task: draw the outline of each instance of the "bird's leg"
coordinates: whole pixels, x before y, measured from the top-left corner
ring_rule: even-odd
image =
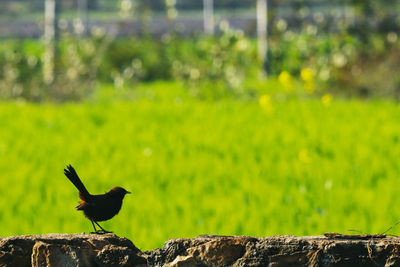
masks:
[[[98,234],[98,232],[96,228],[94,222],[93,224],[93,220],[91,220],[91,222],[94,228],[95,232],[91,232],[91,234]]]
[[[112,233],[114,232],[108,231],[103,228],[95,221],[93,222],[98,225],[101,229],[103,234],[108,233]]]

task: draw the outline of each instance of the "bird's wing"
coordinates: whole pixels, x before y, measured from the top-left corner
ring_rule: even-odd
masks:
[[[80,203],[77,207],[76,205],[76,210],[85,210],[85,209],[89,204],[83,200],[78,203]]]

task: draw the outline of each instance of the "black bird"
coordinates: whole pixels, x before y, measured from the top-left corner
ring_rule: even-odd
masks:
[[[64,173],[68,179],[72,182],[79,191],[79,196],[81,200],[76,208],[78,210],[82,210],[87,218],[91,221],[95,231],[94,233],[99,234],[112,233],[103,229],[98,223],[100,221],[105,221],[110,219],[116,215],[120,211],[122,204],[123,199],[125,195],[131,193],[121,187],[115,187],[105,194],[93,195],[89,193],[78,176],[74,168],[69,164],[64,171]],[[102,230],[96,230],[95,224],[97,224]]]

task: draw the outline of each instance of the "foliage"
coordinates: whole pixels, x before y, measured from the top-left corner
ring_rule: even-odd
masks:
[[[167,51],[169,60],[172,62],[172,76],[175,80],[182,81],[186,87],[190,89],[192,95],[197,97],[211,99],[226,97],[242,97],[249,93],[245,88],[244,83],[246,79],[257,77],[261,69],[257,61],[256,50],[254,44],[244,36],[243,32],[239,31],[235,31],[227,28],[222,36],[214,37],[207,37],[191,39],[184,41],[175,41],[179,37],[175,37],[166,43],[169,49]]]
[[[183,39],[176,36],[163,36],[163,42],[154,39],[142,38],[111,39],[106,36],[102,35],[91,38],[75,38],[68,34],[64,35],[58,46],[56,68],[57,80],[49,89],[43,80],[43,69],[41,59],[44,49],[43,45],[36,41],[30,40],[22,42],[18,41],[7,41],[0,45],[0,68],[4,73],[0,77],[0,98],[21,98],[32,100],[52,99],[64,101],[70,99],[81,99],[91,94],[93,90],[93,85],[96,81],[113,83],[117,88],[140,81],[151,81],[159,79],[177,79],[192,85],[195,91],[201,88],[201,83],[218,84],[220,88],[206,92],[195,92],[198,96],[220,97],[226,95],[243,93],[242,85],[246,76],[251,76],[252,72],[258,69],[254,52],[254,46],[240,33],[228,29],[225,34],[214,38],[205,38]]]
[[[268,71],[274,76],[278,76],[284,71],[296,77],[301,76],[302,69],[309,68],[314,72],[315,86],[316,91],[323,92],[328,91],[354,97],[392,97],[398,99],[399,95],[400,82],[396,75],[400,69],[399,61],[400,51],[400,41],[396,32],[391,32],[384,34],[369,34],[367,39],[355,34],[351,34],[345,29],[334,34],[327,34],[319,30],[323,25],[316,26],[305,23],[302,28],[304,29],[300,34],[286,29],[287,25],[285,21],[279,21],[275,26],[273,35],[270,40],[269,60]],[[389,79],[382,79],[383,76],[390,77]]]
[[[215,37],[200,36],[189,38],[182,38],[175,34],[167,34],[161,37],[161,42],[150,38],[132,38],[115,40],[111,45],[105,56],[105,64],[101,67],[99,76],[104,82],[111,68],[117,75],[121,73],[118,85],[128,84],[138,80],[145,81],[150,81],[162,79],[173,79],[183,82],[194,96],[202,98],[217,98],[229,96],[241,96],[245,94],[244,85],[245,80],[256,76],[261,69],[257,62],[254,42],[245,37],[242,31],[237,31],[230,29],[228,24],[221,29],[221,34]]]
[[[159,247],[169,238],[194,236],[203,234],[247,235],[262,236],[279,234],[316,235],[326,232],[347,232],[348,228],[370,233],[380,233],[399,219],[400,213],[395,207],[400,200],[397,190],[400,129],[397,122],[400,115],[399,106],[388,102],[369,102],[333,100],[330,105],[323,104],[330,99],[298,101],[264,97],[259,103],[230,100],[216,101],[199,101],[177,91],[178,84],[159,83],[147,85],[153,90],[143,92],[142,96],[131,102],[101,99],[94,102],[58,105],[46,104],[38,105],[21,102],[1,103],[0,108],[0,119],[2,126],[0,133],[0,225],[2,236],[17,234],[37,234],[55,232],[89,232],[93,226],[82,214],[74,209],[78,200],[76,189],[63,175],[63,168],[70,163],[76,168],[90,192],[101,193],[118,184],[134,192],[125,199],[120,214],[102,225],[107,229],[112,229],[116,234],[130,238],[141,250]],[[264,107],[269,105],[273,110],[272,114]],[[392,233],[397,234],[400,230],[395,228]]]
[[[48,86],[43,80],[43,44],[34,40],[5,40],[0,45],[0,99],[21,98],[35,101],[50,100],[63,101],[71,99],[79,100],[94,95],[99,83],[112,83],[117,89],[133,85],[140,81],[171,80],[181,81],[193,96],[205,99],[213,99],[230,97],[246,99],[265,89],[248,85],[259,79],[261,68],[256,56],[256,40],[245,37],[243,32],[234,30],[226,23],[221,23],[220,34],[214,37],[200,36],[185,38],[172,34],[167,34],[158,39],[146,37],[115,38],[105,35],[101,29],[96,29],[91,38],[78,38],[65,33],[59,44],[56,66],[57,79],[54,85]],[[302,70],[307,69],[313,74],[313,80],[307,84],[309,93],[315,93],[319,96],[327,92],[355,97],[390,97],[398,99],[400,94],[400,82],[398,78],[400,50],[400,38],[396,32],[368,35],[368,39],[352,34],[345,30],[332,34],[322,33],[317,26],[305,23],[301,32],[287,31],[287,23],[281,19],[274,26],[269,42],[267,69],[269,79],[278,80],[286,75],[291,77],[292,86],[284,85],[285,90],[305,81],[301,77]],[[382,79],[383,75],[389,79]]]
[[[16,99],[20,98],[34,101],[51,100],[62,101],[68,99],[81,99],[86,96],[92,91],[93,87],[92,83],[96,81],[98,66],[102,60],[101,50],[108,39],[104,36],[87,39],[72,38],[70,35],[64,35],[63,40],[57,48],[57,55],[55,65],[56,78],[54,83],[50,85],[46,83],[43,77],[43,60],[45,48],[43,44],[34,40],[8,40],[3,42],[0,46],[0,98],[5,99],[13,98]]]

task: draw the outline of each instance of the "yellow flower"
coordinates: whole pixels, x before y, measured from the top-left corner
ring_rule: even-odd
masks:
[[[303,68],[300,73],[300,76],[301,78],[304,82],[304,88],[307,93],[311,94],[313,93],[315,88],[314,83],[314,75],[312,70],[308,68]]]
[[[292,78],[289,72],[287,71],[283,71],[279,74],[278,79],[278,81],[282,84],[287,91],[292,91],[294,86],[292,80]]]
[[[322,96],[321,101],[324,106],[329,107],[331,104],[333,97],[331,94],[326,94]]]
[[[274,111],[273,106],[271,102],[271,97],[267,94],[263,94],[265,95],[260,96],[259,101],[260,106],[264,109],[263,110],[267,112],[268,113],[272,113]]]
[[[309,82],[313,82],[314,80],[314,75],[312,70],[308,68],[303,68],[301,71],[300,75],[302,80],[307,83]]]

